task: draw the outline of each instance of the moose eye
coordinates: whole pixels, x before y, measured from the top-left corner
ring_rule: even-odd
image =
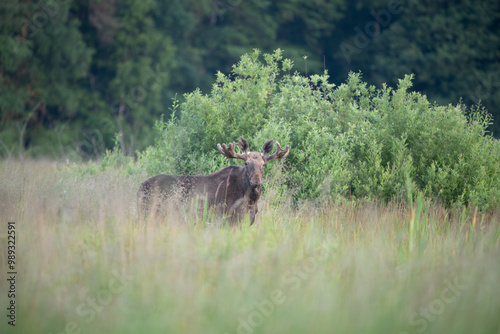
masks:
[[[246,167],[248,164],[247,162],[244,163]]]
[[[263,167],[264,169],[266,166],[266,164],[264,164]]]

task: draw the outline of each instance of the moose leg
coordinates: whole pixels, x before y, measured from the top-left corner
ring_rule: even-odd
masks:
[[[256,214],[258,213],[258,209],[257,205],[255,205],[250,208],[250,226],[253,225],[253,224],[255,220]]]
[[[149,212],[151,204],[151,198],[152,192],[151,181],[150,183],[148,179],[147,181],[143,182],[140,187],[137,194],[137,205],[138,215],[139,219],[145,219],[147,216]]]
[[[150,178],[142,183],[137,194],[137,205],[139,213],[139,216],[145,219],[151,214],[155,215],[159,214],[162,206],[166,201],[166,199],[175,193],[174,190],[179,183],[179,176],[162,174]],[[183,191],[182,187],[178,187]]]
[[[243,219],[246,212],[247,205],[246,207],[245,203],[245,199],[244,198],[240,198],[231,205],[227,211],[227,216],[228,214],[230,224],[233,225],[239,224]]]

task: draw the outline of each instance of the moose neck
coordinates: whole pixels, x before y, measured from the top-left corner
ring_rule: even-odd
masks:
[[[262,188],[262,186],[252,187],[252,186],[249,179],[245,177],[244,179],[245,185],[244,183],[245,193],[245,197],[247,197],[249,204],[253,204],[257,202],[259,199],[261,194]],[[245,173],[245,170],[242,171]]]
[[[259,199],[261,194],[262,188],[262,186],[255,187],[257,188],[250,187],[250,189],[248,193],[249,203],[251,204],[256,203]]]
[[[259,200],[262,188],[262,186],[261,186],[254,188],[248,184],[247,188],[246,189],[245,196],[248,200],[248,202],[250,205],[254,204]]]

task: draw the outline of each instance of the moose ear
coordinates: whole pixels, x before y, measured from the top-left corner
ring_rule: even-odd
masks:
[[[240,151],[244,154],[248,153],[249,151],[249,145],[247,141],[242,137],[240,135],[239,140],[239,142],[238,143]]]
[[[263,147],[262,148],[262,152],[260,152],[264,155],[268,155],[273,149],[273,140],[271,139],[264,143]]]

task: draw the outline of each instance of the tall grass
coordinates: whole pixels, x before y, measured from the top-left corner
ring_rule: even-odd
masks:
[[[18,294],[17,333],[342,333],[500,333],[500,277],[499,212],[483,214],[471,208],[447,208],[418,196],[411,205],[370,203],[305,204],[298,208],[291,208],[285,201],[264,196],[256,225],[238,228],[220,227],[210,222],[210,215],[201,213],[197,219],[208,224],[187,224],[181,221],[159,221],[137,224],[134,205],[135,193],[141,181],[115,171],[84,175],[71,168],[54,164],[2,162],[0,166],[0,212],[3,230],[7,221],[17,221]],[[6,272],[6,239],[1,239],[0,248],[2,273]],[[2,279],[0,285],[2,310],[7,303],[6,280]],[[0,333],[14,332],[3,315],[0,325]]]

